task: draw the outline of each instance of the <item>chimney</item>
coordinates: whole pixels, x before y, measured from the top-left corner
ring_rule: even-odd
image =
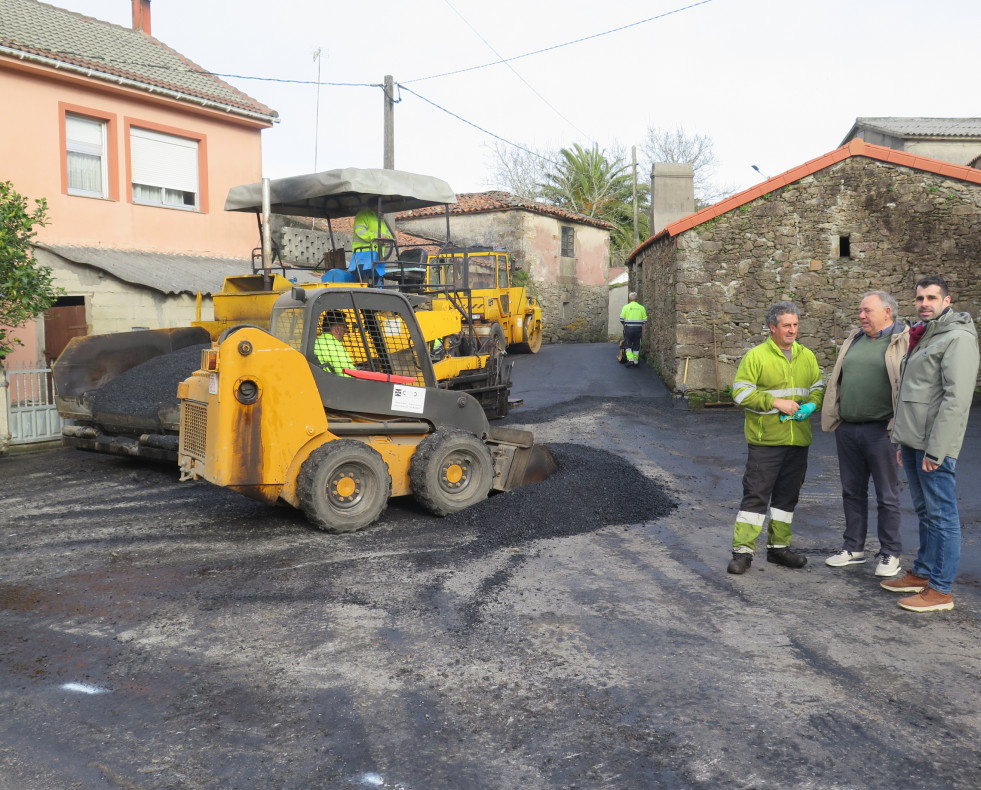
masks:
[[[694,212],[693,168],[691,164],[675,163],[654,163],[651,178],[651,234],[655,235],[668,225]]]
[[[148,36],[151,36],[151,23],[150,0],[132,0],[132,17],[133,21],[132,26],[134,30],[142,32]]]

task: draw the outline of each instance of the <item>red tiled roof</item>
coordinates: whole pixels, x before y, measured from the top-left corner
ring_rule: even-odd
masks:
[[[946,177],[981,184],[981,170],[868,143],[857,138],[837,149],[785,172],[670,224],[635,248],[626,259],[628,264],[658,239],[677,235],[735,209],[773,191],[853,156],[861,156],[932,173]]]
[[[504,191],[489,191],[480,193],[465,193],[456,195],[458,203],[450,206],[450,215],[474,214],[517,209],[609,230],[615,226],[602,219],[593,218],[561,208],[523,198]],[[443,215],[446,207],[440,205],[397,213],[396,218],[410,218]]]
[[[4,56],[58,68],[94,79],[170,96],[176,100],[214,107],[227,112],[269,124],[277,120],[278,114],[184,57],[158,40],[139,31],[109,23],[34,0],[1,0],[0,5],[0,67]]]

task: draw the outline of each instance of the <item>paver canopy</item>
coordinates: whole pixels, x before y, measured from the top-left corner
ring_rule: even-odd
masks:
[[[367,204],[374,208],[380,199],[380,211],[385,214],[437,205],[456,204],[456,195],[446,182],[437,178],[402,171],[381,169],[343,168],[305,175],[270,180],[270,212],[277,214],[310,217],[333,218],[353,216]],[[262,212],[262,182],[232,187],[225,202],[225,211]]]

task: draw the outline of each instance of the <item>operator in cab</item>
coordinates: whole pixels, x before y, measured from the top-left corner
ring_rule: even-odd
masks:
[[[343,370],[348,369],[354,369],[355,365],[347,349],[342,342],[347,329],[347,323],[343,312],[339,310],[328,310],[321,316],[320,333],[315,341],[314,352],[319,362],[326,371],[337,375],[351,377]]]

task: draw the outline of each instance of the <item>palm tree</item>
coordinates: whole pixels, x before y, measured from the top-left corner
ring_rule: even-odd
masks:
[[[613,224],[612,245],[614,250],[629,249],[633,238],[633,179],[630,166],[619,155],[611,158],[595,143],[587,150],[577,143],[571,148],[560,149],[558,164],[546,174],[546,181],[540,185],[543,201],[595,219],[605,220]],[[641,238],[646,238],[648,222],[647,206],[650,186],[638,184],[637,191]]]

